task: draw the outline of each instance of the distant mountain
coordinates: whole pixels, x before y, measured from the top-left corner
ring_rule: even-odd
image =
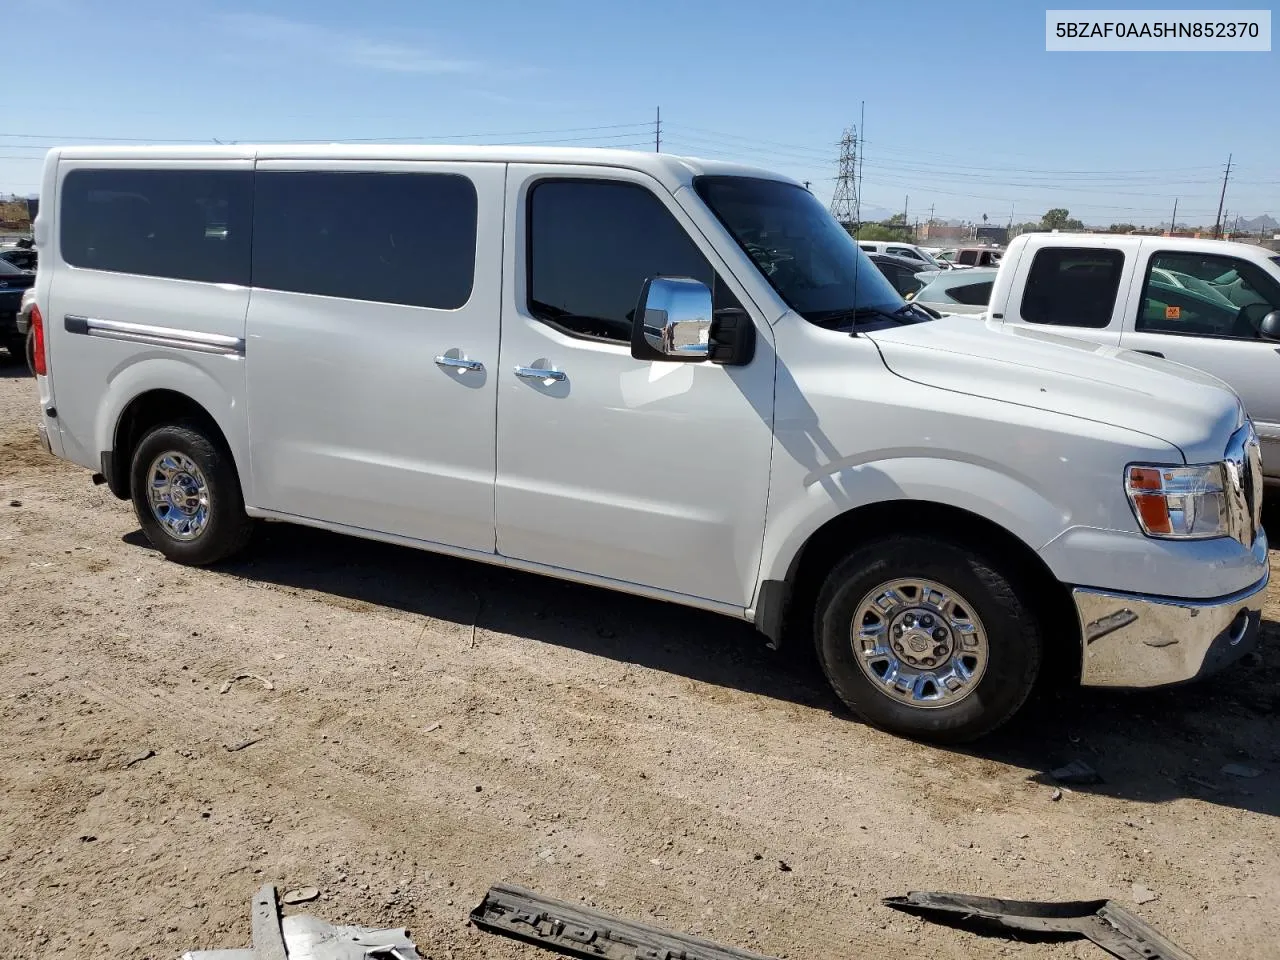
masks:
[[[1280,228],[1280,222],[1269,215],[1265,214],[1251,219],[1240,218],[1238,229],[1249,232],[1274,231]],[[1231,222],[1232,229],[1237,229],[1236,223],[1233,218]]]

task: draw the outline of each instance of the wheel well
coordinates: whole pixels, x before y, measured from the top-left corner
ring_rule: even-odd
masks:
[[[1078,677],[1081,658],[1077,617],[1068,589],[1057,580],[1037,552],[1005,528],[980,515],[944,504],[915,500],[896,500],[867,505],[837,516],[813,533],[793,561],[787,575],[789,601],[785,631],[803,641],[813,637],[813,607],[827,573],[855,546],[878,537],[909,533],[948,537],[963,546],[971,544],[1029,592],[1047,641],[1046,664],[1056,676]]]
[[[193,420],[207,431],[208,438],[225,451],[229,452],[230,448],[225,436],[214,418],[197,402],[184,394],[169,390],[151,390],[136,396],[122,411],[114,432],[112,450],[103,454],[103,472],[110,490],[118,499],[130,499],[131,467],[134,450],[143,436],[155,426]]]

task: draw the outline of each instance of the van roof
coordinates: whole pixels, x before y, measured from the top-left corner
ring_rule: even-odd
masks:
[[[378,160],[477,162],[501,162],[622,167],[647,173],[674,189],[701,175],[728,175],[764,178],[800,185],[798,181],[763,168],[721,161],[652,152],[601,148],[483,145],[415,145],[340,143],[326,143],[147,146],[73,146],[53,148],[48,155],[51,161],[55,156],[70,160],[219,160],[242,159],[275,160]]]

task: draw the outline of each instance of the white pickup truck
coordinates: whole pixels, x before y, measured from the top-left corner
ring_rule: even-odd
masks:
[[[814,643],[835,692],[863,719],[895,732],[944,742],[975,738],[1012,717],[1050,666],[1099,686],[1151,686],[1188,680],[1229,663],[1256,642],[1268,571],[1257,441],[1239,398],[1219,380],[1186,367],[1012,323],[999,330],[963,317],[936,320],[902,299],[812,193],[792,180],[755,168],[650,153],[546,148],[239,145],[178,148],[61,148],[47,156],[36,233],[40,256],[32,323],[42,436],[53,453],[83,466],[134,507],[142,530],[164,555],[181,564],[213,564],[245,548],[257,519],[309,525],[709,609],[753,623],[766,636]]]
[[[1010,245],[994,281],[986,315],[997,325],[1053,330],[1109,347],[1126,348],[1196,367],[1226,381],[1242,398],[1261,440],[1264,472],[1269,482],[1280,482],[1280,253],[1260,246],[1207,239],[1038,233],[1018,236]]]

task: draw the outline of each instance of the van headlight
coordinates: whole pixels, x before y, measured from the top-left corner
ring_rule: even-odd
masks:
[[[1126,471],[1126,491],[1139,524],[1146,536],[1165,539],[1206,539],[1228,535],[1227,497],[1224,464],[1218,463],[1190,466],[1132,465]]]

